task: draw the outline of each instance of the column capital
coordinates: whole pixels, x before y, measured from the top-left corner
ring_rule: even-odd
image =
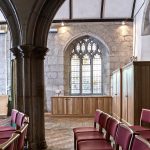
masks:
[[[21,58],[22,57],[22,53],[20,49],[17,47],[13,47],[15,48],[11,48],[10,50],[16,58]]]
[[[20,45],[19,48],[23,55],[23,57],[28,58],[30,58],[35,47],[32,45]]]
[[[48,52],[48,48],[44,47],[39,47],[32,45],[22,45],[20,46],[19,47],[19,48],[21,51],[23,55],[23,57],[27,57],[27,58],[31,57],[35,58],[44,59],[44,55],[45,57],[47,50]]]
[[[48,53],[48,48],[44,47],[35,47],[33,51],[33,53],[32,57],[40,59],[44,59],[44,56],[45,58],[47,51]]]

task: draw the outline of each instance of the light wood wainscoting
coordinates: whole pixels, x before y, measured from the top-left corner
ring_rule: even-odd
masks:
[[[6,95],[0,95],[0,116],[6,116],[7,115],[8,107],[8,96]]]
[[[89,116],[93,116],[95,112],[96,109],[99,109],[107,113],[111,114],[112,112],[112,97],[110,96],[91,96],[93,97],[87,96],[58,96],[56,97],[52,97],[52,115],[55,116]]]

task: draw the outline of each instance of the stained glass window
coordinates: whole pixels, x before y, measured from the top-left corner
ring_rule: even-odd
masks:
[[[85,37],[74,45],[75,48],[72,49],[71,58],[71,80],[70,84],[71,90],[71,94],[79,94],[83,95],[90,94],[101,94],[102,92],[102,84],[101,77],[102,79],[102,75],[101,71],[102,71],[101,65],[102,67],[101,56],[101,51],[98,45],[93,39]]]

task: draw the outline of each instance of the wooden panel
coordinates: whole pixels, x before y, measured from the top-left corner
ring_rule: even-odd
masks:
[[[7,115],[8,107],[7,108],[8,104],[8,96],[6,95],[2,95],[4,96],[0,96],[0,115],[2,115],[6,116]]]

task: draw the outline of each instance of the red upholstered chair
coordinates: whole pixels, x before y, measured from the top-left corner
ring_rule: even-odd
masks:
[[[139,131],[138,134],[148,141],[150,141],[150,130],[146,130],[142,131]]]
[[[150,123],[150,109],[142,109],[140,120],[140,125],[138,125],[130,126],[131,129],[135,132],[143,131],[146,130],[150,130],[150,128],[143,127],[142,124],[143,122],[148,123]]]
[[[16,126],[17,127],[13,126],[14,127],[10,126],[1,126],[0,128],[0,132],[8,131],[12,130],[10,131],[15,131],[15,130],[20,128],[22,126],[25,115],[24,113],[18,112],[16,116],[16,119],[14,119],[15,117],[12,118],[15,120],[15,123],[13,122]]]
[[[150,150],[150,143],[141,137],[136,135],[133,140],[133,143],[131,147],[131,150]]]
[[[99,130],[95,127],[97,127],[97,124],[99,124],[99,120],[101,113],[102,115],[102,110],[101,112],[98,108],[95,113],[94,120],[94,126],[92,127],[78,127],[73,129],[74,135],[74,147],[76,147],[76,135],[77,133],[86,132],[96,132],[100,130],[99,128]]]
[[[119,124],[116,132],[115,131],[112,127],[112,129],[110,129],[112,135],[115,140],[116,146],[116,150],[119,150],[119,146],[122,147],[122,150],[129,150],[129,145],[130,147],[131,140],[133,136],[133,131],[131,129],[126,126],[122,124]],[[114,150],[111,145],[111,143],[105,140],[90,140],[86,141],[80,141],[78,144],[78,150]],[[116,127],[115,123],[114,126],[115,127]],[[115,138],[114,136],[115,133]]]
[[[80,141],[98,139],[106,139],[104,137],[104,133],[100,131],[88,132],[84,132],[76,133],[75,137],[76,135],[76,144]],[[99,120],[99,124],[101,129],[105,129],[106,132],[107,123],[109,119],[111,116],[105,113],[101,113]]]
[[[26,138],[27,130],[29,123],[27,119],[23,124],[21,128],[15,132],[20,134],[18,141],[17,150],[24,150],[25,138]]]
[[[6,138],[0,138],[0,150],[18,150],[17,146],[18,142],[18,139],[20,135],[18,133],[14,133],[10,136],[12,137]]]

